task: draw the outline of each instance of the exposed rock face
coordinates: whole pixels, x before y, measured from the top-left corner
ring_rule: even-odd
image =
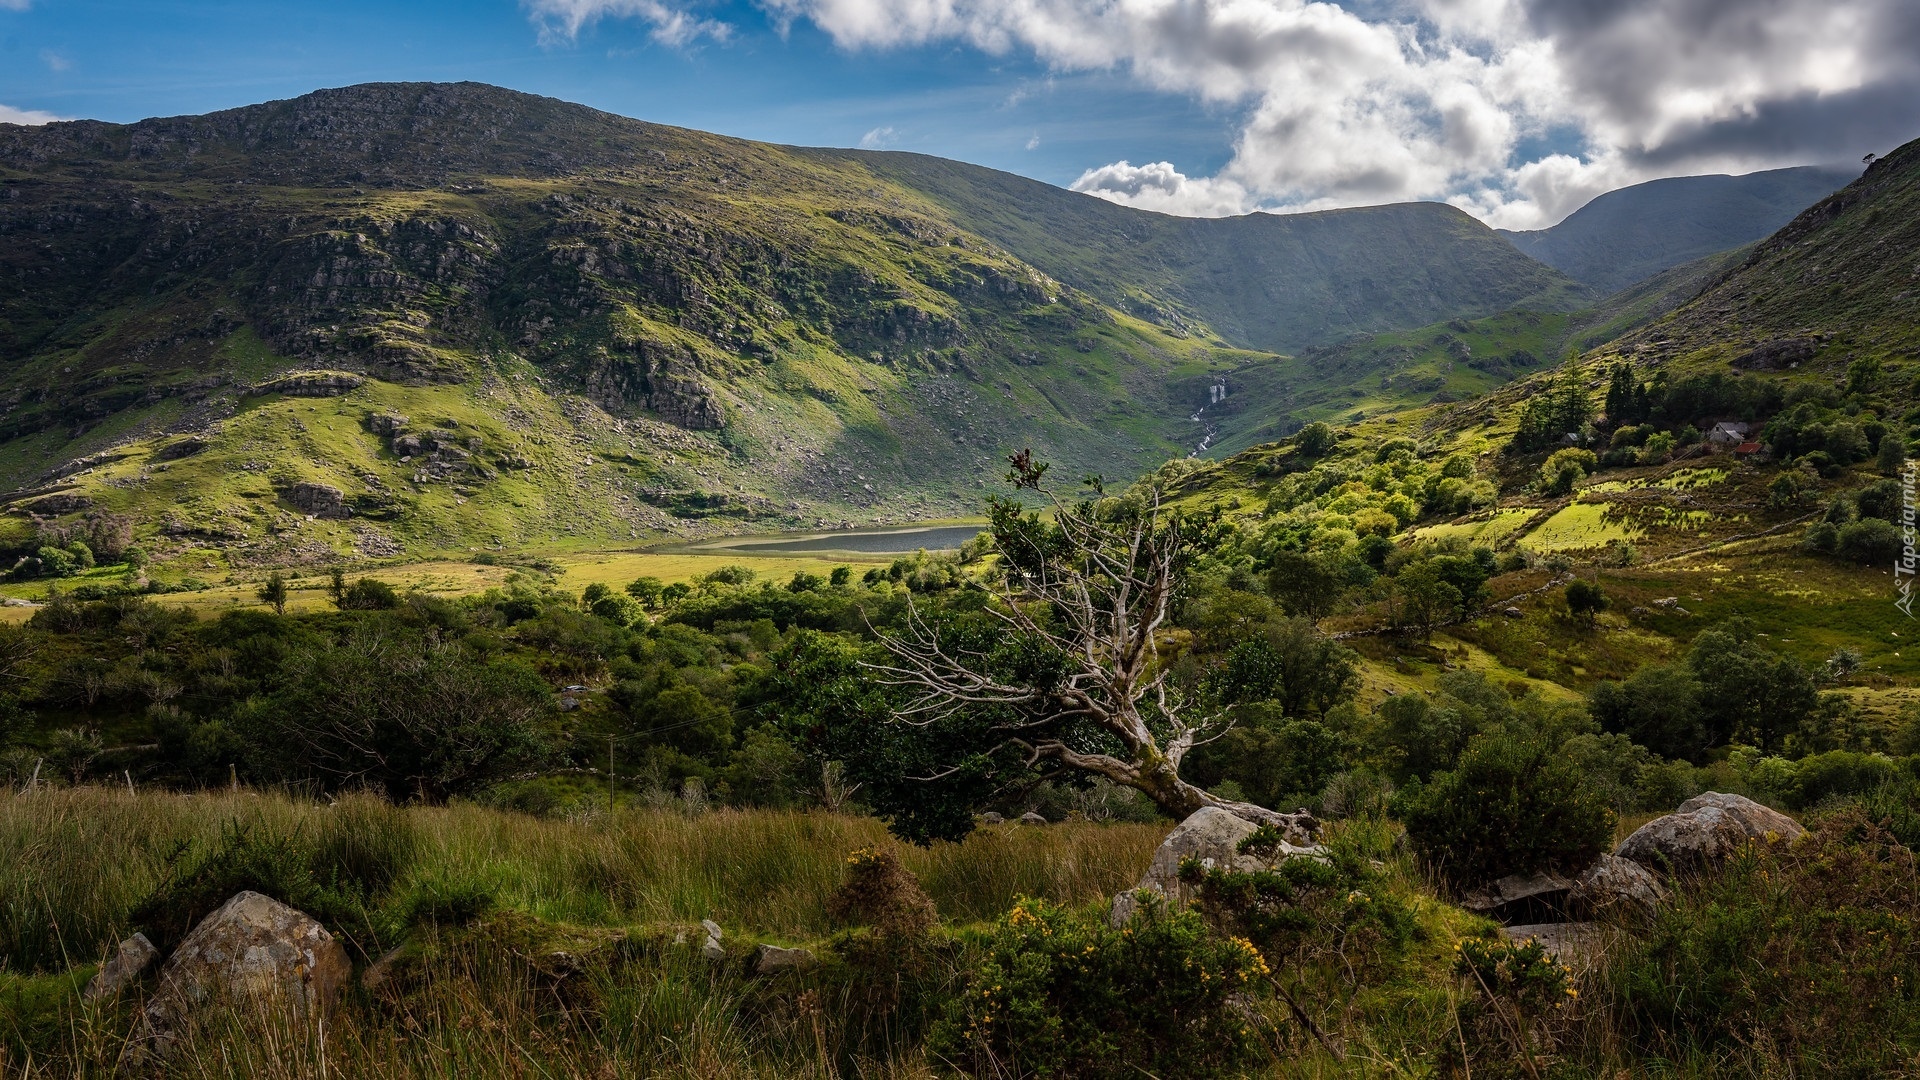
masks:
[[[339,489],[327,484],[312,482],[302,482],[293,485],[288,489],[285,496],[289,504],[306,513],[325,518],[346,517],[345,494]]]
[[[1818,351],[1819,341],[1812,338],[1783,338],[1763,343],[1730,362],[1735,369],[1764,371],[1787,369],[1812,359]]]
[[[1684,802],[1676,812],[1643,825],[1619,845],[1614,854],[1654,870],[1696,868],[1720,862],[1745,844],[1775,838],[1792,841],[1806,831],[1791,818],[1744,797],[1721,793],[1706,793]]]
[[[767,976],[786,970],[803,970],[813,965],[815,958],[810,950],[799,948],[790,949],[762,943],[755,952],[751,968],[755,976]]]
[[[408,416],[390,413],[376,413],[368,416],[365,421],[366,429],[377,436],[390,438],[404,430],[409,420]]]
[[[77,512],[89,509],[93,506],[93,500],[86,495],[64,493],[46,496],[24,504],[21,508],[35,514],[54,516]]]
[[[87,1000],[114,996],[140,976],[158,956],[158,949],[141,933],[136,934],[120,943],[114,956],[104,964],[86,986],[82,996]]]
[[[1319,847],[1298,847],[1282,841],[1279,856],[1272,862],[1237,851],[1240,843],[1257,830],[1254,824],[1218,807],[1202,807],[1173,830],[1156,851],[1146,873],[1133,889],[1116,895],[1109,917],[1116,927],[1130,920],[1141,904],[1134,894],[1143,890],[1163,896],[1174,906],[1183,906],[1192,895],[1179,878],[1180,863],[1189,858],[1198,859],[1203,865],[1240,872],[1253,872],[1265,869],[1284,859],[1297,856],[1319,856]]]
[[[323,371],[319,372],[298,372],[261,384],[246,391],[248,396],[260,396],[272,394],[300,397],[323,397],[344,395],[364,384],[364,378],[348,373]]]
[[[291,1010],[297,1017],[323,1016],[332,1008],[351,976],[351,964],[344,949],[323,926],[305,914],[258,893],[243,890],[199,923],[173,952],[162,969],[159,986],[143,1014],[150,1036],[165,1042],[194,1011],[218,1000],[243,1001]]]
[[[1556,908],[1563,908],[1566,895],[1572,891],[1576,883],[1574,879],[1550,871],[1504,877],[1466,894],[1460,905],[1471,911],[1497,917],[1507,909],[1526,902]]]

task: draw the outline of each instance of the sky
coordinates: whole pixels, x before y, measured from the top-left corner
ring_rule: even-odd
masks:
[[[1920,136],[1920,0],[861,0],[209,0],[0,0],[0,123],[89,118],[119,122],[227,108],[371,80],[478,80],[649,120],[781,143],[914,150],[1000,168],[1148,209],[1191,215],[1310,210],[1414,200],[1448,201],[1500,228],[1544,228],[1604,191],[1659,177],[1855,161]]]

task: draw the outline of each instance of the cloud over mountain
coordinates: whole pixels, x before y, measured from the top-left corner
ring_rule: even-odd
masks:
[[[1114,200],[1177,213],[1222,214],[1258,209],[1309,209],[1413,199],[1446,199],[1503,227],[1528,228],[1552,223],[1600,192],[1652,177],[1856,158],[1920,134],[1920,6],[1909,0],[1347,0],[1342,4],[1297,0],[755,0],[776,21],[810,20],[845,50],[882,49],[963,43],[992,54],[1027,53],[1059,71],[1121,71],[1153,89],[1193,96],[1239,113],[1233,157],[1212,177],[1183,176],[1177,162],[1091,167],[1073,186]],[[601,16],[630,15],[651,21],[660,35],[688,12],[659,0],[530,0],[547,25],[575,29]]]

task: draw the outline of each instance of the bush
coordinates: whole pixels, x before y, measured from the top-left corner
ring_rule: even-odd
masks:
[[[1254,1042],[1245,1017],[1231,1002],[1267,974],[1267,966],[1251,943],[1210,934],[1199,914],[1145,908],[1123,930],[1109,926],[1102,912],[1080,912],[1024,898],[986,934],[982,957],[968,977],[966,989],[931,1034],[931,1053],[978,1076],[1032,1076],[1058,1078],[1216,1077],[1242,1074],[1253,1058]]]
[[[900,939],[921,939],[930,932],[936,921],[935,906],[915,876],[900,864],[896,853],[890,848],[862,848],[848,855],[845,881],[828,902],[828,915],[838,922],[871,926],[877,934]]]
[[[1662,908],[1649,934],[1621,960],[1614,976],[1625,1030],[1634,1043],[1658,1051],[1684,1046],[1746,1058],[1730,1073],[1865,1078],[1901,1075],[1910,1070],[1920,1039],[1920,1010],[1913,1009],[1913,990],[1920,978],[1920,871],[1913,854],[1854,811],[1831,816],[1812,834],[1788,846],[1747,848],[1718,874],[1699,880]]]
[[[1402,792],[1397,806],[1415,850],[1458,885],[1471,886],[1512,874],[1548,870],[1576,872],[1585,868],[1610,845],[1615,815],[1578,770],[1546,740],[1496,735],[1473,737],[1454,770],[1435,774],[1428,783],[1411,785]]]
[[[1862,518],[1839,528],[1837,534],[1836,553],[1843,558],[1862,564],[1885,564],[1893,562],[1901,550],[1901,539],[1899,530],[1889,522],[1878,518]]]

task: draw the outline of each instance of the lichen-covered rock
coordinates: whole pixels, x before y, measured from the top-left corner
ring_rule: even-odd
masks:
[[[1536,873],[1509,875],[1466,893],[1461,900],[1461,906],[1477,913],[1493,915],[1510,906],[1526,902],[1557,908],[1564,906],[1565,898],[1577,885],[1573,878],[1546,871]]]
[[[1793,840],[1806,831],[1791,818],[1742,796],[1710,792],[1685,801],[1674,814],[1666,815],[1640,827],[1617,847],[1615,854],[1654,870],[1698,868],[1718,863],[1748,843],[1773,839]]]
[[[192,1013],[214,1002],[225,1001],[289,1010],[297,1018],[321,1017],[331,1010],[351,976],[351,964],[345,950],[321,924],[300,911],[255,892],[243,890],[201,921],[181,942],[162,968],[159,986],[144,1011],[149,1035],[163,1042],[179,1030]]]
[[[85,1000],[114,996],[140,976],[158,956],[158,949],[140,932],[120,943],[114,956],[104,963],[82,992]]]
[[[1140,907],[1139,891],[1156,894],[1175,906],[1182,906],[1191,898],[1190,891],[1179,879],[1180,864],[1191,857],[1207,867],[1243,872],[1267,869],[1288,857],[1321,855],[1318,846],[1300,847],[1282,841],[1278,854],[1270,861],[1238,851],[1239,844],[1257,830],[1256,825],[1220,807],[1204,807],[1189,816],[1171,832],[1155,852],[1148,869],[1134,888],[1116,895],[1110,911],[1110,920],[1115,927],[1126,923]]]

